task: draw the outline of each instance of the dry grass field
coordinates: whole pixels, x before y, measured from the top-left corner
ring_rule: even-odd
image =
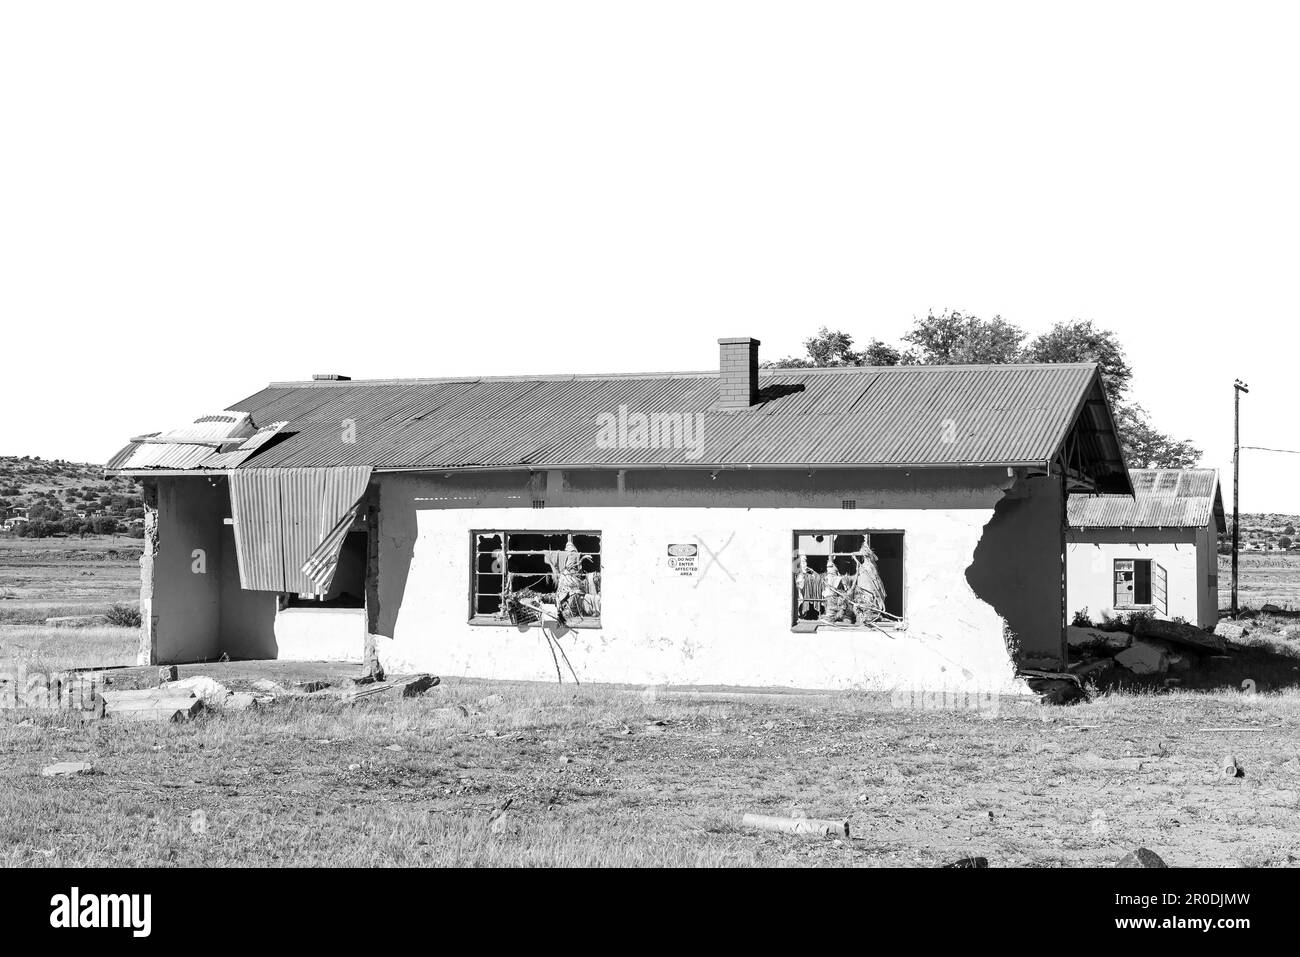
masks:
[[[33,539],[0,537],[0,662],[18,657],[45,668],[134,664],[138,641],[135,629],[104,627],[82,628],[46,627],[46,618],[103,614],[115,603],[136,604],[138,597],[140,543],[137,539],[106,537]]]
[[[1134,846],[1147,846],[1177,865],[1288,866],[1300,859],[1300,695],[1190,694],[1109,696],[1070,708],[1010,704],[993,713],[901,709],[865,695],[674,693],[627,689],[450,681],[419,698],[347,702],[323,692],[239,713],[212,712],[180,725],[0,721],[0,864],[12,866],[193,865],[761,865],[938,866],[967,855],[986,856],[993,866],[1111,865]],[[849,819],[851,838],[833,841],[744,830],[740,816],[752,812]],[[55,761],[90,761],[93,774],[44,779],[40,768]],[[1246,777],[1222,779],[1217,768],[1225,751],[1238,755]],[[239,687],[238,665],[192,668]],[[509,801],[508,812],[494,828],[490,816]]]
[[[1239,605],[1244,608],[1258,608],[1266,602],[1300,612],[1300,554],[1288,553],[1244,553],[1239,556]],[[1231,557],[1220,555],[1218,577],[1221,609],[1229,609],[1231,602]]]
[[[1110,693],[1066,709],[1009,701],[982,711],[944,710],[867,694],[623,688],[449,680],[418,698],[346,700],[330,691],[277,700],[247,712],[210,711],[185,724],[77,723],[63,716],[0,714],[0,866],[190,865],[664,865],[937,866],[967,855],[987,857],[993,866],[1111,865],[1134,846],[1149,846],[1173,865],[1290,866],[1300,857],[1300,691],[1256,694],[1235,690]],[[9,566],[0,541],[0,587],[22,592],[0,603],[0,646],[55,666],[125,664],[135,650],[131,629],[49,629],[20,622],[28,609],[102,606],[130,595],[135,562],[79,556],[64,564],[52,550]],[[745,830],[739,822],[745,811],[849,819],[848,840],[815,839]],[[188,665],[182,674],[207,674],[238,690],[260,676],[340,676],[344,667],[284,663]],[[57,761],[89,761],[94,772],[78,777],[41,777],[41,768]],[[1224,753],[1237,755],[1246,776],[1228,779],[1217,772]],[[148,679],[147,671],[114,671],[119,686]]]

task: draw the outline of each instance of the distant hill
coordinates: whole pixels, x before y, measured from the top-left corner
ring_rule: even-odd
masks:
[[[134,534],[143,528],[143,508],[138,484],[134,479],[104,476],[104,466],[27,456],[0,456],[0,528],[9,533],[42,537],[53,534]]]
[[[1240,539],[1243,549],[1248,547],[1252,550],[1281,551],[1291,547],[1300,547],[1300,515],[1281,513],[1244,513],[1240,513]],[[1231,512],[1227,517],[1229,525],[1228,532],[1220,536],[1220,551],[1230,550],[1231,536]]]

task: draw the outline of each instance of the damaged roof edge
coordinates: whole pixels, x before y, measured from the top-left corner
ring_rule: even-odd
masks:
[[[1092,395],[1094,388],[1099,395],[1104,408],[1108,427],[1116,443],[1121,473],[1129,496],[1134,493],[1123,443],[1120,438],[1113,410],[1104,386],[1104,381],[1099,363],[1086,363],[1093,368],[1093,375],[1087,389],[1085,389],[1065,427],[1056,438],[1052,459],[1059,455],[1066,440],[1079,423],[1081,417],[1089,402],[1094,400]],[[1050,458],[1047,466],[1050,468]]]

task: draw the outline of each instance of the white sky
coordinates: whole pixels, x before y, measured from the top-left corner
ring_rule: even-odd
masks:
[[[820,324],[893,340],[930,307],[1002,315],[1036,333],[1059,319],[1088,318],[1119,332],[1137,372],[1134,391],[1163,429],[1197,441],[1230,488],[1232,378],[1246,378],[1242,443],[1300,449],[1300,423],[1293,414],[1300,211],[1299,6],[1282,3],[1043,4],[742,2],[194,3],[7,3],[0,7],[0,336],[1,452],[102,462],[132,434],[174,426],[280,380],[328,370],[363,377],[715,368],[718,335],[756,335],[767,358],[795,353]],[[1242,510],[1300,510],[1290,477],[1300,457],[1243,452]]]

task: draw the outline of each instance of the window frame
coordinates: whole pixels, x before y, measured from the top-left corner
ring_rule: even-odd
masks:
[[[806,535],[837,536],[843,535],[864,536],[869,546],[872,535],[897,535],[900,540],[900,553],[899,557],[901,586],[898,594],[901,610],[898,621],[888,620],[858,623],[826,622],[798,619],[798,612],[800,600],[793,574],[790,580],[790,604],[791,632],[803,634],[822,630],[835,631],[867,632],[880,630],[891,631],[905,631],[908,626],[908,603],[907,573],[908,551],[907,534],[903,528],[849,528],[833,526],[824,528],[794,528],[791,534],[791,558],[796,561],[799,551],[799,538]],[[829,556],[851,554],[831,552]]]
[[[1154,569],[1156,564],[1153,558],[1113,558],[1112,563],[1112,600],[1114,609],[1155,609]],[[1132,564],[1134,602],[1120,604],[1119,598],[1120,570],[1118,566],[1120,562],[1127,562]],[[1137,564],[1145,564],[1147,568],[1147,590],[1149,601],[1145,602],[1136,601],[1138,594]]]
[[[521,528],[516,526],[510,528],[500,527],[471,529],[469,535],[468,614],[466,623],[473,627],[527,629],[541,626],[547,623],[541,620],[521,623],[513,622],[507,617],[486,616],[477,613],[478,581],[478,538],[484,535],[500,535],[507,562],[509,557],[508,535],[582,535],[595,537],[599,540],[602,576],[600,592],[603,613],[604,581],[604,531],[593,529],[561,528]],[[603,628],[601,616],[572,619],[566,619],[564,626],[574,630]],[[508,580],[508,567],[502,577]]]

